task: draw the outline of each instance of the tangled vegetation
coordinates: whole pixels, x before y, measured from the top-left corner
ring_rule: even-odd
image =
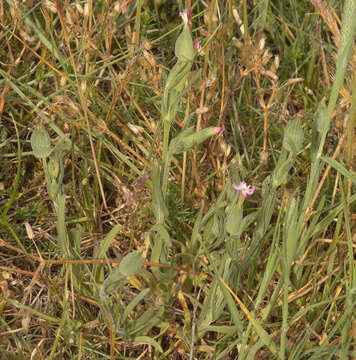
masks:
[[[356,216],[355,167],[356,63],[354,40],[356,31],[356,1],[321,0],[185,0],[48,0],[36,1],[0,0],[0,357],[6,359],[294,359],[356,359]]]

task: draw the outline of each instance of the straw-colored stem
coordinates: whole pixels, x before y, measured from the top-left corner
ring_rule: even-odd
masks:
[[[135,24],[135,50],[138,50],[140,37],[140,32],[141,16],[142,2],[141,0],[137,0],[137,6]]]

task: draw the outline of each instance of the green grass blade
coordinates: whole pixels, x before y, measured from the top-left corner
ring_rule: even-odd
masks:
[[[356,184],[356,174],[354,174],[350,171],[347,170],[341,163],[330,157],[322,156],[321,159],[325,162],[330,165],[340,173],[355,184]]]
[[[266,347],[271,351],[273,355],[279,357],[277,351],[277,347],[275,343],[271,337],[255,318],[248,310],[242,302],[232,291],[223,280],[224,279],[219,278],[221,288],[223,292],[230,311],[233,318],[237,315],[239,320],[239,314],[236,308],[235,303],[231,295],[232,293],[234,298],[241,308],[249,320],[256,332],[263,342]],[[235,323],[236,325],[236,320],[234,318]]]
[[[139,303],[142,300],[146,297],[151,290],[148,288],[146,288],[139,293],[125,308],[125,309],[120,317],[120,324],[122,324],[127,318],[131,312]]]
[[[104,259],[109,248],[119,231],[120,231],[122,227],[120,224],[116,224],[110,231],[102,241],[99,247],[99,249],[96,256],[97,259]],[[104,280],[104,272],[103,265],[99,264],[95,264],[93,267],[93,279],[94,279],[96,283],[102,283]]]

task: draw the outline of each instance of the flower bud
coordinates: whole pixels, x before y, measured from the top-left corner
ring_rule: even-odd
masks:
[[[200,41],[198,40],[194,40],[194,41],[193,45],[196,51],[200,51],[201,47]]]
[[[240,204],[234,204],[231,208],[227,209],[227,214],[225,226],[226,231],[230,234],[230,235],[239,237],[242,233],[242,229],[241,225],[243,217],[243,210]]]
[[[33,152],[34,156],[38,158],[45,158],[49,156],[52,151],[51,142],[50,143],[50,138],[47,132],[44,128],[40,129],[41,128],[36,128],[32,134],[31,139],[31,145]]]
[[[158,163],[155,161],[152,166],[151,172],[152,186],[152,206],[155,216],[156,220],[158,224],[162,224],[168,216],[168,210],[165,203],[161,187],[160,176],[160,171]]]
[[[60,168],[59,160],[57,156],[52,154],[49,160],[48,167],[48,172],[52,179],[57,179],[57,178],[59,174],[59,166]]]
[[[296,256],[298,246],[300,229],[298,225],[298,220],[299,214],[298,203],[299,201],[293,197],[290,202],[286,215],[284,222],[283,237],[283,259],[282,263],[287,271],[288,271],[292,263]]]
[[[297,119],[290,122],[289,123],[286,129],[283,141],[283,148],[292,153],[295,155],[302,149],[304,138],[304,134],[302,128],[301,123],[299,119]]]
[[[192,39],[188,25],[188,21],[187,10],[185,10],[180,14],[183,20],[184,24],[183,30],[179,36],[176,41],[175,48],[175,54],[179,60],[192,62],[194,58],[194,48]]]
[[[286,181],[287,178],[289,174],[289,172],[293,165],[295,160],[295,155],[291,152],[288,154],[286,150],[282,149],[282,151],[272,175],[273,179],[273,186],[276,188]]]
[[[169,149],[170,154],[172,155],[183,152],[187,151],[203,142],[210,137],[217,134],[221,132],[222,128],[220,127],[209,127],[198,132],[193,133],[193,128],[186,129],[174,139],[171,142]]]

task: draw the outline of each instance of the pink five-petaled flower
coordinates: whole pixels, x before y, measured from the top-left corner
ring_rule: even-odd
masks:
[[[194,40],[194,41],[193,45],[195,50],[198,51],[200,51],[201,47],[201,45],[199,40]]]
[[[239,185],[233,184],[232,183],[232,187],[236,190],[240,190],[242,192],[242,196],[245,197],[246,197],[253,194],[255,190],[255,187],[250,185],[247,185],[246,182],[242,181]]]

